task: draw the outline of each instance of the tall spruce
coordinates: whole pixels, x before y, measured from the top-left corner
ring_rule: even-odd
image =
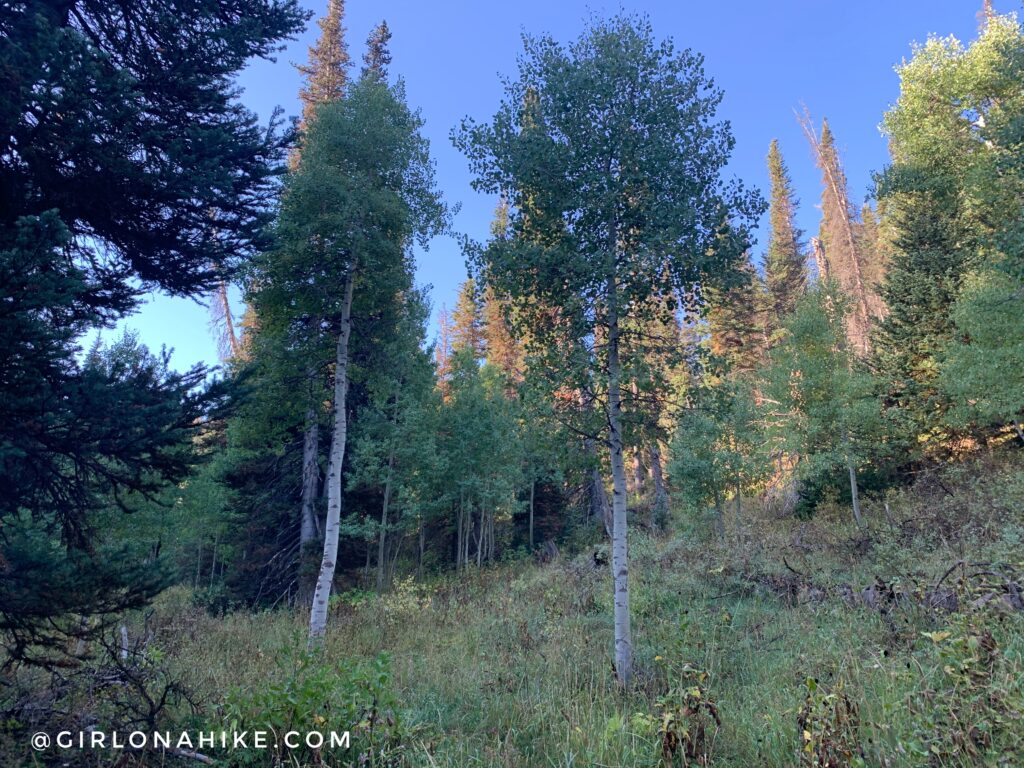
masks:
[[[317,512],[317,502],[320,492],[320,425],[324,416],[323,412],[325,378],[323,369],[316,366],[307,366],[306,381],[303,386],[307,399],[303,416],[302,491],[299,520],[299,570],[298,599],[306,603],[311,598],[315,569],[316,545],[322,533]],[[349,57],[344,34],[344,0],[329,0],[326,15],[318,21],[321,33],[315,46],[309,50],[309,64],[298,68],[305,78],[305,86],[299,93],[303,104],[303,118],[307,128],[320,108],[343,98],[348,78]],[[305,333],[309,335],[318,335],[320,331],[320,319],[314,316],[309,319]],[[296,154],[292,162],[299,161]]]
[[[0,627],[10,660],[28,654],[54,661],[68,634],[81,638],[106,631],[117,612],[143,605],[159,586],[158,565],[108,548],[98,514],[125,510],[187,476],[193,457],[191,441],[210,401],[200,393],[206,370],[172,373],[166,360],[135,348],[113,358],[81,358],[77,340],[92,330],[107,327],[135,308],[147,291],[197,297],[207,293],[240,263],[264,246],[277,173],[287,146],[285,135],[262,127],[236,100],[232,79],[251,57],[268,57],[300,27],[306,15],[290,0],[228,0],[216,4],[158,0],[67,2],[45,1],[7,5],[3,11],[0,64],[5,85],[0,103],[0,361],[4,373],[0,385],[0,462],[2,466]]]
[[[309,124],[319,106],[343,98],[348,80],[350,58],[345,38],[344,15],[344,0],[328,0],[327,12],[318,22],[321,32],[315,45],[309,49],[308,64],[297,67],[306,80],[299,94],[303,105],[303,122]]]
[[[712,354],[724,361],[730,374],[734,376],[745,376],[754,372],[763,361],[766,346],[764,332],[765,318],[761,308],[765,305],[764,294],[765,287],[749,257],[741,267],[740,279],[728,287],[705,289],[708,306],[709,346]]]
[[[770,234],[764,262],[765,286],[769,303],[769,315],[766,319],[772,329],[779,328],[784,320],[793,310],[797,300],[806,288],[807,280],[806,258],[801,245],[802,232],[796,227],[795,220],[797,201],[788,170],[782,156],[777,140],[772,139],[767,159],[771,189],[769,214]]]
[[[367,50],[363,57],[364,65],[364,72],[373,72],[380,78],[386,80],[388,75],[387,68],[393,60],[389,48],[389,44],[392,34],[387,24],[386,20],[382,20],[371,32],[367,40]]]
[[[475,360],[482,361],[486,355],[486,345],[482,298],[475,280],[471,277],[462,282],[455,308],[450,317],[451,348],[454,353],[467,349]]]
[[[350,350],[354,322],[361,326],[408,285],[408,248],[414,240],[425,246],[429,237],[447,228],[447,213],[436,192],[427,142],[420,136],[421,120],[407,108],[401,86],[389,86],[369,72],[348,91],[345,99],[321,106],[310,126],[299,165],[291,176],[282,201],[278,253],[270,263],[285,283],[295,287],[291,305],[321,319],[328,326],[333,367],[332,425],[326,486],[327,506],[322,560],[311,605],[309,645],[319,645],[326,630],[328,605],[337,564],[340,533],[344,465],[349,425],[348,405]]]

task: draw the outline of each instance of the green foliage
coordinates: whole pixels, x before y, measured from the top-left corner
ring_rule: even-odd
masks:
[[[961,388],[940,385],[940,361],[947,346],[953,343],[953,355],[965,362],[973,353],[963,348],[970,343],[959,322],[979,327],[981,307],[969,308],[974,299],[989,291],[972,279],[969,295],[956,311],[968,273],[1002,268],[1020,282],[1021,218],[1019,202],[1022,188],[1020,153],[1024,93],[1020,87],[1024,35],[1014,16],[994,16],[986,22],[978,39],[966,47],[954,38],[932,38],[899,68],[902,95],[885,120],[894,162],[880,179],[879,191],[896,232],[891,262],[881,291],[890,311],[880,326],[877,339],[877,363],[883,376],[887,405],[898,414],[907,451],[916,454],[918,438],[935,441],[945,437],[946,415],[962,394],[970,401],[985,399],[984,385],[991,380],[991,365],[996,364],[1001,353],[993,349],[993,361],[983,361],[978,379],[971,375]],[[957,428],[965,425],[963,409],[947,421]],[[983,404],[978,413],[984,421],[996,415]],[[963,372],[955,361],[951,370]],[[1012,354],[1012,335],[1006,353]]]
[[[832,283],[814,286],[801,300],[785,326],[786,335],[773,352],[770,368],[765,372],[768,403],[768,431],[773,442],[783,453],[798,457],[796,476],[812,490],[826,486],[840,487],[849,480],[847,471],[861,469],[878,453],[882,432],[879,404],[874,395],[872,378],[854,358],[847,345],[844,324],[847,302]]]
[[[508,202],[508,232],[483,248],[470,248],[470,258],[481,282],[510,303],[509,317],[526,343],[534,375],[546,377],[549,389],[586,390],[604,399],[608,388],[612,353],[634,361],[676,347],[675,340],[651,331],[659,323],[673,326],[681,297],[693,297],[692,286],[706,282],[730,282],[742,261],[750,223],[763,207],[759,196],[720,179],[733,141],[727,124],[715,116],[722,94],[706,80],[701,56],[655,40],[649,21],[624,15],[593,23],[578,41],[566,47],[547,37],[527,38],[517,80],[507,84],[505,97],[491,124],[479,125],[468,119],[454,135],[455,144],[469,156],[479,190],[504,194]],[[564,418],[580,418],[578,400],[563,398]],[[650,389],[642,379],[640,397],[652,397]]]
[[[290,647],[281,649],[274,681],[255,691],[236,688],[229,693],[219,712],[215,730],[234,732],[261,730],[273,734],[273,748],[262,750],[227,750],[223,756],[226,766],[278,765],[284,763],[338,765],[358,764],[379,768],[402,765],[409,732],[403,722],[393,693],[389,657],[382,653],[372,660],[329,664],[321,654]],[[351,746],[331,748],[328,731],[349,732]],[[310,747],[304,741],[309,732],[324,734],[324,747]],[[301,745],[292,750],[285,744],[285,734],[299,734],[290,740]]]
[[[957,335],[947,347],[941,361],[940,388],[953,404],[949,418],[953,424],[960,426],[975,423],[981,426],[999,426],[1019,421],[1024,401],[1024,373],[1019,362],[1024,358],[1024,315],[1021,311],[1021,286],[1003,271],[989,270],[968,278],[960,298],[952,311]]]
[[[807,693],[804,702],[797,715],[797,724],[801,739],[800,766],[808,768],[850,768],[854,766],[866,766],[859,743],[860,716],[858,707],[845,692],[841,680],[828,690],[820,686],[816,679],[808,678],[806,682]]]
[[[1024,708],[1024,678],[1019,655],[1000,648],[993,625],[998,619],[998,613],[988,609],[953,617],[944,630],[920,633],[928,640],[923,655],[936,657],[940,670],[908,704],[914,716],[915,734],[908,746],[912,754],[931,765],[954,766],[983,765],[1013,765],[1024,759],[1024,737],[1021,730]]]
[[[769,299],[769,326],[775,330],[794,309],[798,298],[806,288],[807,270],[801,242],[802,233],[795,225],[797,201],[788,170],[782,156],[777,140],[772,139],[767,160],[771,186],[770,199],[770,237],[764,261],[765,283]]]
[[[81,361],[76,341],[88,331],[110,325],[137,306],[140,296],[156,288],[181,296],[197,295],[266,242],[267,205],[276,189],[274,177],[286,144],[275,118],[267,131],[235,99],[234,76],[251,57],[267,57],[302,24],[305,15],[292,0],[232,1],[216,4],[188,2],[45,2],[6,5],[0,23],[0,64],[6,84],[0,106],[3,135],[0,145],[0,363],[3,373],[0,425],[0,474],[5,482],[0,507],[0,566],[5,570],[0,605],[0,631],[10,653],[52,663],[68,634],[94,636],[121,610],[140,605],[157,588],[159,568],[103,539],[107,510],[132,510],[187,476],[193,459],[190,441],[215,398],[202,387],[208,373],[202,366],[182,374],[170,371],[167,355],[155,356],[130,337]],[[102,619],[91,626],[74,613]]]
[[[722,725],[717,705],[708,695],[709,673],[684,660],[685,649],[683,639],[688,635],[689,623],[684,619],[680,623],[675,644],[667,659],[659,655],[654,659],[663,665],[667,680],[667,691],[655,699],[657,730],[661,743],[661,755],[664,766],[710,766],[715,742]]]
[[[688,509],[702,511],[713,504],[720,535],[724,534],[724,517],[723,500],[730,495],[737,496],[741,490],[752,487],[764,475],[764,459],[759,450],[761,442],[760,421],[749,384],[743,381],[716,380],[706,373],[699,384],[689,391],[687,406],[680,412],[670,448],[669,476]]]
[[[289,137],[259,126],[256,116],[238,103],[233,79],[251,57],[270,58],[283,41],[300,29],[307,15],[294,0],[228,0],[214,5],[187,1],[141,0],[128,6],[109,0],[70,2],[43,0],[4,8],[0,64],[8,79],[0,111],[4,127],[0,153],[6,158],[0,169],[0,231],[5,242],[21,217],[35,217],[55,209],[72,237],[57,272],[67,274],[72,261],[94,288],[92,307],[113,317],[128,310],[155,285],[177,295],[193,295],[211,287],[220,269],[235,264],[265,244],[268,205],[276,192],[275,176]]]

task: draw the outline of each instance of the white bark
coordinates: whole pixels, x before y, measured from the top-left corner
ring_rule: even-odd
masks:
[[[848,465],[853,510],[855,521],[859,527],[862,523],[861,510],[859,500],[858,486],[855,468],[851,461]]]
[[[327,483],[327,516],[325,528],[323,557],[311,607],[309,642],[310,647],[321,644],[326,628],[329,601],[335,572],[339,540],[342,497],[342,468],[346,446],[347,430],[346,402],[348,383],[347,375],[349,339],[351,331],[351,310],[354,288],[354,264],[346,275],[339,332],[336,349],[336,357],[334,391],[334,425],[330,450]]]

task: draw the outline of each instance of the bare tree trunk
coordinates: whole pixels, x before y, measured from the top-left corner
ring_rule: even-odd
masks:
[[[212,559],[208,586],[212,589],[214,581],[215,570],[217,562],[217,549],[219,541],[219,533],[215,538],[212,554]]]
[[[311,647],[320,645],[326,629],[329,599],[331,592],[336,564],[340,531],[340,520],[342,500],[342,471],[347,435],[347,420],[346,405],[348,382],[347,372],[349,339],[351,331],[351,309],[354,290],[355,266],[353,263],[346,275],[339,332],[336,349],[336,357],[334,391],[334,427],[332,435],[327,482],[327,517],[325,529],[323,559],[313,598],[311,611],[309,643]]]
[[[633,450],[632,465],[633,463],[634,492],[637,497],[642,498],[646,492],[646,478],[641,456],[641,449],[638,447]]]
[[[217,286],[215,299],[216,303],[213,309],[215,321],[220,320],[223,324],[221,333],[218,338],[218,344],[221,360],[239,359],[243,351],[241,341],[236,335],[228,293],[228,283],[224,280],[220,280]]]
[[[628,574],[626,474],[623,453],[623,445],[621,427],[621,369],[619,357],[619,331],[616,302],[617,285],[613,273],[608,280],[609,327],[608,346],[608,403],[609,445],[613,481],[612,562],[614,601],[615,668],[620,685],[626,686],[632,681],[632,652]],[[614,232],[611,241],[614,247]]]
[[[393,553],[389,559],[387,569],[385,582],[385,587],[389,587],[393,584],[397,561],[405,540],[404,535],[399,535],[396,540],[393,536],[392,541],[394,542],[393,549]]]
[[[198,542],[198,547],[196,571],[194,582],[194,589],[198,590],[201,576],[201,571],[203,548],[202,538],[200,538]]]
[[[313,395],[310,391],[310,404],[307,408],[303,450],[301,516],[300,523],[300,535],[299,600],[305,602],[311,599],[314,587],[315,544],[320,535],[318,519],[316,515],[315,503],[319,489],[319,421],[313,401]],[[312,376],[310,376],[310,385],[312,388]]]
[[[719,538],[724,540],[725,534],[724,513],[721,495],[716,485],[714,493],[715,519],[716,532]]]
[[[464,512],[463,493],[460,489],[460,497],[458,509],[456,539],[456,571],[461,570],[462,562],[463,536],[463,518]]]
[[[386,534],[394,461],[394,446],[392,445],[389,451],[388,466],[385,484],[378,543],[377,586],[377,591],[381,592],[384,586],[385,552]]]
[[[532,553],[534,546],[534,511],[535,489],[535,481],[531,479],[529,503],[529,548]]]
[[[836,176],[840,163],[837,149],[835,157],[826,157],[812,123],[807,110],[800,120],[801,125],[810,143],[818,164],[826,178],[833,195],[842,211],[841,225],[846,246],[849,250],[850,260],[849,265],[853,286],[842,286],[854,298],[853,322],[857,329],[857,338],[852,340],[856,352],[862,356],[868,352],[870,343],[869,334],[871,322],[871,314],[867,301],[867,293],[862,275],[860,260],[862,256],[853,228],[852,215],[848,194],[844,181]],[[828,257],[825,253],[826,264]]]
[[[654,490],[653,507],[655,522],[664,517],[668,510],[668,496],[664,481],[660,449],[656,440],[651,444],[649,451],[652,479]]]
[[[737,538],[739,537],[741,529],[742,511],[742,504],[741,481],[738,474],[735,480],[735,525]]]
[[[848,468],[851,491],[852,504],[855,521],[859,527],[862,523],[861,510],[859,500],[858,486],[855,469],[852,462],[848,462],[847,466]]]
[[[418,535],[419,543],[417,565],[417,581],[422,581],[423,573],[423,564],[425,549],[425,526],[424,521],[420,517]]]
[[[476,564],[478,568],[482,565],[482,558],[484,546],[485,526],[485,505],[481,503],[479,522],[479,526],[476,538]]]

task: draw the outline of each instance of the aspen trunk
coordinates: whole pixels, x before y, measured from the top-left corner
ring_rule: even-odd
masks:
[[[632,465],[633,463],[634,491],[635,495],[642,498],[646,493],[645,472],[642,461],[641,454],[641,450],[638,446],[633,452]]]
[[[458,510],[456,540],[456,554],[455,558],[457,571],[461,569],[462,565],[463,537],[463,528],[464,530],[463,520],[464,510],[463,495],[460,490],[460,498]]]
[[[422,517],[419,522],[419,528],[418,535],[419,543],[417,565],[417,581],[422,581],[423,573],[423,562],[425,550],[425,526]]]
[[[624,464],[621,425],[621,369],[619,357],[619,332],[617,310],[615,305],[617,288],[613,275],[608,281],[609,318],[608,359],[609,448],[613,479],[612,555],[614,607],[615,668],[620,685],[626,686],[632,681],[632,652],[628,574],[626,473]]]
[[[334,390],[334,424],[330,451],[327,484],[327,511],[322,562],[311,606],[309,645],[313,647],[320,645],[326,629],[329,599],[331,592],[336,564],[340,531],[340,520],[342,500],[342,468],[346,446],[347,430],[346,402],[348,383],[347,375],[349,338],[351,331],[351,310],[354,288],[354,264],[346,275],[339,332],[337,343]]]
[[[535,489],[535,481],[531,481],[529,503],[529,548],[532,553],[534,546],[534,511]]]
[[[385,484],[378,542],[377,587],[378,593],[383,590],[385,578],[385,555],[386,535],[394,460],[394,446],[392,445],[389,452],[388,466]]]
[[[717,487],[714,492],[715,520],[716,532],[719,538],[724,540],[725,534],[724,514],[721,494]]]
[[[848,468],[853,510],[855,521],[859,527],[862,523],[861,510],[859,500],[858,486],[855,469],[852,462],[848,462],[847,466]]]
[[[741,531],[742,505],[741,482],[738,475],[735,480],[735,526],[737,538],[739,537]]]
[[[668,496],[664,481],[664,476],[662,468],[660,449],[657,442],[653,442],[649,449],[652,480],[654,488],[654,517],[656,522],[668,512]]]

